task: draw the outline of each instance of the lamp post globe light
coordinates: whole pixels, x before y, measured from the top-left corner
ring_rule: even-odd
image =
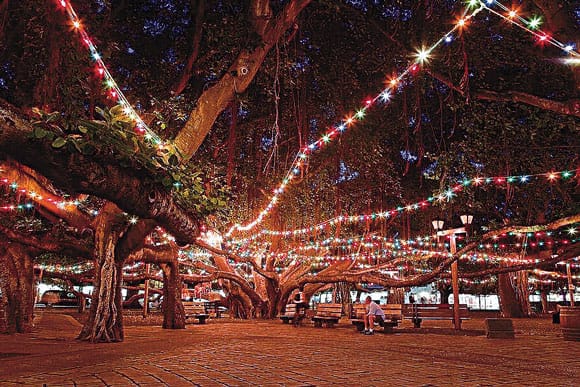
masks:
[[[432,223],[433,226],[436,231],[442,230],[444,225],[444,221],[442,220],[433,220]]]
[[[463,225],[469,225],[472,223],[473,219],[473,215],[465,214],[466,215],[461,215],[460,218]]]

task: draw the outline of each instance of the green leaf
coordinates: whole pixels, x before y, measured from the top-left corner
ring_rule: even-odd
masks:
[[[51,143],[52,147],[58,149],[63,147],[67,142],[66,138],[58,137]]]
[[[79,144],[76,140],[72,139],[72,144],[73,144],[75,149],[80,153],[82,154],[83,153],[81,148]]]
[[[110,114],[115,117],[121,116],[125,115],[123,106],[119,104],[110,109]]]
[[[48,123],[53,122],[59,119],[61,115],[60,114],[59,112],[52,112],[46,116],[46,122]]]
[[[88,133],[88,128],[84,126],[82,126],[82,125],[78,127],[79,132],[83,133],[84,134]]]
[[[33,131],[34,138],[41,139],[46,137],[48,133],[49,132],[39,127],[35,127]]]
[[[38,108],[37,107],[33,107],[32,109],[33,113],[34,113],[41,117],[43,116],[43,112]]]

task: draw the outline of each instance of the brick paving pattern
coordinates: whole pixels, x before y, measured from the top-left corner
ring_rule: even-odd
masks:
[[[36,331],[30,335],[0,336],[0,386],[160,386],[246,386],[253,385],[276,386],[325,386],[329,385],[392,386],[580,386],[580,342],[564,341],[556,326],[552,327],[546,319],[515,320],[516,339],[488,339],[483,335],[453,335],[450,321],[425,323],[425,329],[415,330],[405,321],[399,334],[366,336],[361,334],[345,320],[335,328],[314,328],[311,324],[297,328],[275,321],[242,321],[215,319],[204,325],[188,325],[186,330],[171,331],[155,327],[126,327],[126,341],[122,343],[94,345],[73,341],[80,327],[71,317],[44,312]],[[480,333],[485,323],[480,319],[472,319],[463,324],[467,332]]]

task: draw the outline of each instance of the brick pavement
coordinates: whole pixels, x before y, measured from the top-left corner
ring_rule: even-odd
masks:
[[[580,382],[580,343],[564,341],[560,333],[545,320],[515,320],[516,340],[490,340],[482,336],[453,335],[448,321],[429,324],[421,332],[435,332],[447,334],[421,333],[404,324],[402,334],[362,336],[347,321],[332,329],[305,326],[297,328],[274,321],[254,321],[214,320],[205,325],[188,325],[187,330],[171,331],[155,327],[126,327],[126,341],[122,343],[94,345],[73,341],[80,326],[64,316],[45,312],[36,332],[30,335],[0,336],[0,385],[67,386],[156,386],[160,385],[181,386],[195,385],[220,386],[264,385],[269,386],[353,385],[378,386],[578,386]],[[468,330],[483,329],[483,319],[473,319],[463,325]]]

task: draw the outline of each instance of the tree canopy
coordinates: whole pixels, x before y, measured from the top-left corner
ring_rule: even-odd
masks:
[[[378,272],[397,255],[389,250],[387,261],[368,259],[378,271],[367,273],[364,265],[312,266],[318,251],[303,252],[325,243],[325,256],[344,257],[348,248],[339,239],[381,237],[385,243],[431,233],[431,219],[444,218],[450,226],[458,223],[457,214],[472,213],[479,235],[501,228],[506,232],[537,224],[576,225],[579,211],[580,75],[565,59],[577,56],[579,9],[573,1],[527,1],[516,10],[527,23],[542,19],[541,27],[571,48],[567,51],[513,24],[497,2],[486,8],[483,2],[445,1],[265,1],[177,0],[56,2],[12,1],[0,2],[0,98],[0,157],[8,162],[0,174],[21,173],[7,178],[2,199],[7,210],[13,202],[22,204],[16,215],[8,211],[0,217],[4,237],[22,244],[29,234],[41,239],[33,243],[41,251],[86,257],[111,271],[95,275],[109,304],[120,304],[114,289],[121,284],[123,262],[138,260],[159,264],[166,283],[176,283],[177,274],[193,282],[227,279],[241,303],[271,316],[297,285],[312,284],[311,293],[333,282],[375,282],[393,286],[423,283],[441,275],[458,256],[432,258],[424,269],[432,271],[401,283]],[[199,240],[207,228],[226,232],[234,223],[249,224],[263,212],[263,222],[248,232],[235,234],[222,251]],[[106,320],[107,341],[122,339],[122,332],[108,331],[119,310],[100,305],[91,312],[92,333],[87,325],[82,333],[95,338],[99,319]],[[91,239],[92,252],[83,255],[72,240],[63,253],[42,238],[60,229],[68,230],[78,242]],[[78,203],[68,212],[29,196],[42,188],[55,197],[68,197]],[[160,139],[146,137],[118,93],[123,93],[144,122]],[[178,250],[179,254],[198,257],[199,250],[214,252],[209,258],[191,259],[189,273],[177,268]],[[9,185],[18,179],[25,190]]]

